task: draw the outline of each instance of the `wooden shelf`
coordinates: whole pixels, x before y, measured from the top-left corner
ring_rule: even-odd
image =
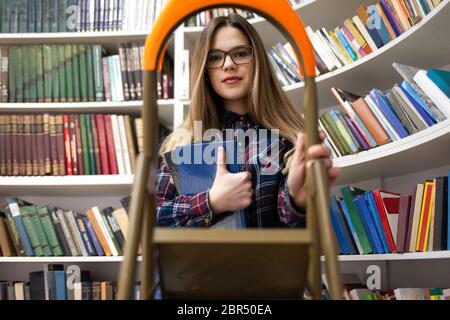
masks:
[[[118,113],[139,115],[143,101],[130,101],[128,102],[90,102],[68,103],[0,103],[0,113],[36,113],[49,112],[54,113],[58,112],[63,113]],[[159,119],[166,125],[171,126],[173,122],[175,101],[172,99],[168,100],[159,100],[158,105]]]
[[[450,118],[442,122],[415,134],[389,144],[355,154],[339,158],[334,160],[335,165],[342,168],[342,172],[337,182],[339,184],[349,184],[361,181],[377,178],[383,178],[421,171],[446,165],[450,163],[450,153],[448,149],[450,145]]]

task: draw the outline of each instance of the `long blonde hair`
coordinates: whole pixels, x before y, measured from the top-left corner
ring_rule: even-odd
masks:
[[[203,31],[199,40],[196,45],[192,56],[190,85],[191,103],[188,115],[180,127],[184,132],[188,131],[192,135],[178,134],[176,129],[161,143],[160,154],[173,150],[178,146],[193,143],[193,135],[194,121],[201,121],[203,133],[209,129],[222,129],[223,104],[221,98],[216,94],[211,85],[207,80],[206,63],[213,37],[217,30],[225,26],[230,26],[238,29],[246,35],[254,49],[255,59],[255,69],[252,84],[248,94],[249,108],[249,114],[262,127],[268,129],[278,129],[281,136],[288,140],[295,145],[297,133],[304,130],[304,121],[297,109],[292,105],[276,78],[262,41],[256,30],[242,17],[236,14],[232,14],[226,17],[213,18]],[[284,157],[286,173],[290,163],[289,159],[293,152],[292,148]]]

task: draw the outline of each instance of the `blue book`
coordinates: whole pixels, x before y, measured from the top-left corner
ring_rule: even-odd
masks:
[[[245,152],[242,148],[238,148],[236,141],[218,141],[214,142],[198,143],[178,147],[174,150],[176,155],[172,154],[172,159],[177,169],[180,190],[178,190],[179,194],[184,195],[191,195],[208,190],[213,184],[216,175],[217,151],[220,146],[224,147],[226,155],[226,161],[229,172],[234,173],[245,171]],[[248,226],[246,209],[235,212],[226,213],[222,215],[222,219],[212,227],[218,227],[230,229],[239,229]]]
[[[394,128],[400,137],[403,138],[409,136],[409,134],[394,112],[392,111],[391,107],[381,91],[377,89],[373,89],[370,93],[370,94],[377,104],[388,120]]]
[[[402,30],[399,25],[397,21],[386,0],[380,0],[380,5],[381,5],[386,17],[393,29],[397,37],[401,35],[402,34]]]
[[[331,196],[330,203],[331,210],[334,214],[336,219],[337,225],[340,229],[342,234],[344,243],[346,248],[348,252],[348,254],[356,254],[357,250],[354,245],[351,236],[352,238],[350,231],[348,229],[336,198]]]
[[[56,300],[66,300],[66,284],[65,271],[54,271],[55,282],[56,286]]]
[[[100,243],[92,226],[89,220],[86,216],[83,216],[82,218],[88,234],[90,238],[91,239],[97,255],[100,256],[105,256],[105,254]]]
[[[23,247],[25,256],[34,256],[35,254],[30,241],[27,233],[25,229],[20,211],[20,206],[27,206],[32,204],[16,198],[7,198],[5,201],[5,212],[9,223],[14,232],[14,228],[16,229],[19,239],[14,240],[18,245]]]
[[[436,123],[439,122],[439,116],[434,113],[428,105],[418,94],[415,90],[407,80],[404,80],[401,85],[401,89],[402,88],[407,92],[408,92],[409,96],[413,98],[425,111]]]
[[[353,201],[357,210],[360,215],[362,223],[373,251],[376,253],[384,253],[373,222],[369,210],[365,201],[364,195],[358,195],[353,198]]]
[[[376,5],[371,5],[373,6],[369,6],[370,10],[368,10],[369,17],[370,17],[369,21],[376,21],[376,23],[373,29],[372,28],[373,33],[377,33],[379,36],[384,45],[388,44],[392,39],[390,34],[385,24],[383,19],[381,18],[381,14],[380,14]],[[376,15],[373,18],[372,15]]]
[[[373,221],[375,222],[375,226],[384,251],[386,253],[390,253],[390,250],[386,235],[383,227],[376,203],[373,193],[373,192],[369,191],[364,195]]]
[[[450,98],[450,72],[445,70],[435,69],[432,68],[427,71],[427,77],[431,79],[448,98]]]
[[[403,92],[417,111],[420,115],[427,125],[427,126],[431,126],[437,123],[435,119],[431,117],[413,97],[401,86],[399,86],[399,87]],[[402,82],[406,82],[405,80]]]
[[[344,200],[340,200],[341,207],[344,213],[344,217],[345,216],[352,235],[355,243],[358,250],[359,254],[364,254],[364,252],[356,231],[356,230],[352,222],[349,211],[346,204]]]
[[[357,55],[353,49],[350,45],[345,37],[343,36],[342,31],[336,31],[336,35],[344,47],[344,48],[347,52],[353,61],[355,61],[358,59]]]
[[[338,245],[340,249],[340,254],[344,254],[345,255],[349,254],[349,252],[344,239],[343,236],[342,231],[339,226],[337,221],[336,214],[332,208],[330,208],[330,213],[331,221],[336,237]]]

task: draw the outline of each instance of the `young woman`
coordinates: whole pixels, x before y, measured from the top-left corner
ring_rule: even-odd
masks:
[[[213,19],[205,28],[194,50],[191,69],[191,102],[189,114],[181,127],[192,135],[172,133],[161,145],[160,155],[173,150],[177,146],[193,143],[194,121],[201,121],[203,132],[214,128],[222,130],[278,129],[280,138],[278,142],[278,158],[281,162],[280,170],[270,175],[263,175],[265,161],[250,161],[250,151],[257,147],[251,142],[245,146],[246,156],[245,171],[233,174],[227,171],[223,149],[219,147],[217,171],[212,187],[194,195],[179,195],[176,190],[166,161],[162,158],[157,177],[157,221],[160,226],[171,227],[209,227],[215,224],[225,212],[245,210],[249,227],[257,228],[284,227],[303,227],[305,223],[304,207],[306,202],[305,167],[305,139],[303,133],[303,118],[290,102],[275,77],[261,39],[254,28],[243,18],[237,14]],[[330,184],[339,176],[339,168],[333,167],[329,151],[322,145],[314,145],[307,151],[312,159],[321,159],[326,162]]]

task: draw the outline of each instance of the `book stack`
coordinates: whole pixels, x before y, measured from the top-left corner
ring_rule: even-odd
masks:
[[[149,31],[165,5],[166,0],[20,0],[8,1],[0,2],[0,27],[1,33],[31,33],[78,32],[109,31]]]
[[[450,72],[433,68],[426,70],[394,63],[394,67],[404,79],[400,85],[396,84],[392,89],[383,92],[377,89],[371,90],[369,94],[362,96],[348,92],[340,88],[332,87],[331,91],[336,98],[343,110],[330,110],[321,115],[319,119],[319,126],[326,134],[325,144],[331,151],[333,158],[350,155],[395,141],[412,135],[436,124],[450,118]]]
[[[361,5],[354,16],[344,21],[343,25],[332,30],[321,28],[315,31],[310,26],[306,26],[306,32],[313,46],[316,60],[316,75],[324,74],[346,66],[368,55],[387,44],[414,26],[442,2],[441,0],[432,1],[414,0],[405,1],[391,0],[381,0],[375,4],[368,7]],[[304,81],[299,75],[294,52],[286,46],[279,43],[270,49],[269,52],[276,75],[282,85],[285,86]]]
[[[241,16],[246,19],[256,18],[257,16],[254,12],[248,11],[236,8],[214,8],[214,9],[203,11],[198,14],[190,16],[185,22],[185,27],[192,27],[205,26],[214,18],[222,16],[226,17],[230,14],[237,14]]]
[[[124,244],[127,238],[128,222],[128,215],[124,207],[115,209],[111,207],[103,208],[93,207],[83,213],[56,207],[38,206],[17,198],[6,198],[4,206],[5,213],[0,215],[0,248],[3,256],[117,256],[122,255]]]
[[[2,62],[0,69],[0,102],[63,102],[112,101],[116,102],[136,100],[142,100],[143,43],[125,43],[120,45],[118,54],[103,56],[105,50],[99,45],[72,44],[58,45],[26,46],[0,46],[0,58]],[[173,62],[166,54],[163,71],[158,74],[158,99],[173,99]]]
[[[450,250],[449,227],[450,227],[449,210],[450,197],[448,189],[449,172],[448,176],[437,177],[414,185],[414,191],[410,196],[384,190],[366,191],[355,187],[345,186],[340,189],[341,195],[332,197],[330,201],[331,205],[330,213],[333,226],[339,246],[341,254],[366,254],[373,253],[378,254],[389,253],[420,252]]]

